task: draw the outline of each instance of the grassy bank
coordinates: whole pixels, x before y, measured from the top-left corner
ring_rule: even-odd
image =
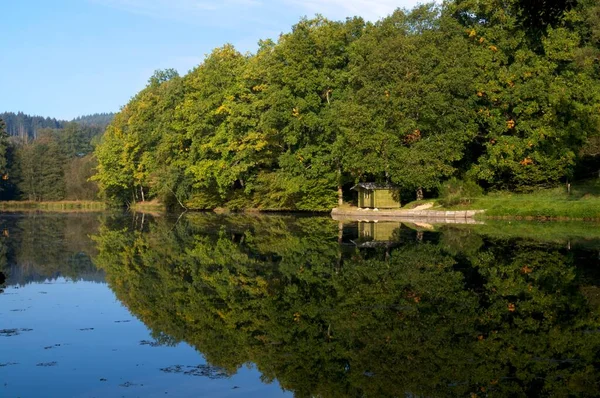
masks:
[[[529,193],[520,193],[498,192],[492,193],[479,197],[464,199],[462,204],[450,206],[451,209],[482,209],[486,211],[485,217],[524,219],[549,219],[564,220],[568,219],[583,220],[600,220],[600,181],[596,180],[572,185],[570,194],[565,186],[549,189],[540,190]]]
[[[109,207],[103,202],[97,201],[62,201],[46,202],[24,201],[2,201],[0,204],[0,210],[5,211],[25,211],[30,210],[53,211],[53,212],[60,211],[98,211],[105,210]]]
[[[151,201],[137,202],[130,205],[128,209],[135,212],[146,213],[162,213],[166,211],[166,205],[156,200]]]

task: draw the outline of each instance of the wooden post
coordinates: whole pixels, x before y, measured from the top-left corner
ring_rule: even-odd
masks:
[[[419,187],[416,192],[416,199],[419,200],[423,200],[424,198],[423,191],[422,187]]]

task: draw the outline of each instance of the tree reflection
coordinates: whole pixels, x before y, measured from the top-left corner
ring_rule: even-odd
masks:
[[[15,213],[13,214],[4,214],[0,221],[0,272],[4,274],[8,284],[23,284],[38,280],[52,279],[61,276],[74,280],[83,279],[95,281],[103,281],[103,274],[98,272],[91,260],[91,256],[95,254],[95,244],[89,236],[96,233],[100,223],[98,214],[72,213],[68,214],[48,213],[33,213],[23,214]]]
[[[197,348],[211,363],[233,373],[242,365],[254,362],[267,382],[277,379],[282,387],[298,396],[397,396],[406,394],[456,396],[597,395],[600,346],[600,319],[593,299],[595,282],[576,259],[584,254],[547,244],[507,239],[501,240],[449,229],[422,239],[403,239],[403,234],[417,234],[409,229],[395,235],[402,242],[394,248],[358,249],[340,245],[338,224],[326,218],[200,215],[183,218],[176,224],[166,219],[126,226],[108,219],[94,238],[98,246],[97,265],[106,271],[108,282],[121,301],[154,331],[156,336],[170,335],[175,341],[185,341]]]

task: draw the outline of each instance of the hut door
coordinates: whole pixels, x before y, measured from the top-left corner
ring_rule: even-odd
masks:
[[[374,192],[369,190],[365,190],[364,193],[364,206],[362,207],[373,208],[374,206]]]

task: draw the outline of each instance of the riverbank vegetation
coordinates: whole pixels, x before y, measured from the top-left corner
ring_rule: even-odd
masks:
[[[440,199],[435,201],[435,205],[454,210],[479,209],[486,209],[485,217],[497,217],[523,219],[561,219],[600,220],[600,180],[594,179],[577,183],[567,186],[561,186],[554,188],[539,189],[528,192],[493,192],[483,195],[481,189],[477,190],[472,187],[465,187],[461,184],[455,185],[451,182],[445,183],[442,190],[444,194]],[[413,202],[417,204],[422,202]]]
[[[422,195],[437,196],[444,181],[453,178],[492,191],[529,192],[597,174],[600,95],[600,7],[597,2],[585,0],[540,8],[523,1],[452,1],[441,6],[425,5],[408,12],[400,10],[374,24],[355,17],[339,23],[319,17],[302,20],[276,41],[262,40],[256,54],[242,54],[229,44],[214,50],[203,63],[183,77],[171,70],[157,72],[146,87],[131,100],[114,119],[97,148],[98,172],[94,177],[104,198],[120,204],[156,198],[168,205],[200,210],[218,207],[299,210],[329,210],[338,203],[339,195],[357,181],[391,182],[401,187],[406,202]]]

